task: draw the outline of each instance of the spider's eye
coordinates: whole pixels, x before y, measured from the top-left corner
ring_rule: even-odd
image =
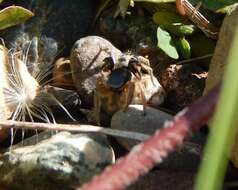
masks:
[[[137,58],[133,57],[131,57],[129,61],[129,64],[138,64],[139,62]]]
[[[126,61],[125,57],[121,57],[117,60],[120,62],[125,62]]]
[[[112,57],[106,57],[103,61],[104,63],[102,67],[103,71],[110,71],[108,70],[112,71],[114,67],[114,61]]]
[[[130,59],[128,63],[128,68],[134,70],[139,66],[139,62],[138,59],[137,59],[133,57],[131,58]]]

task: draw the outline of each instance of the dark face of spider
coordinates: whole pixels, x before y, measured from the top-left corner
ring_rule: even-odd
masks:
[[[128,68],[136,77],[140,79],[141,77],[140,68],[141,66],[137,58],[132,57],[129,61],[128,64]]]
[[[118,90],[124,86],[131,78],[131,74],[130,70],[127,69],[129,68],[123,67],[116,69],[112,71],[112,72],[109,76],[107,83],[108,87],[112,89],[113,90]]]
[[[110,57],[106,57],[103,61],[104,63],[102,67],[103,70],[106,71],[112,71],[114,67],[114,63],[115,64],[113,59],[110,55]]]

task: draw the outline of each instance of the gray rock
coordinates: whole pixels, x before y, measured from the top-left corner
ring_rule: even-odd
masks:
[[[70,58],[71,64],[72,74],[75,86],[79,93],[82,97],[83,104],[89,106],[93,106],[93,92],[95,88],[97,78],[100,76],[101,68],[104,58],[112,56],[117,60],[122,54],[120,50],[115,47],[107,40],[98,36],[87,36],[89,37],[82,38],[75,43],[72,49]]]
[[[114,114],[111,121],[111,128],[116,129],[131,131],[144,133],[147,134],[153,134],[157,129],[161,128],[164,122],[171,119],[172,117],[171,115],[156,109],[149,107],[145,107],[145,113],[143,110],[143,105],[131,105],[128,108],[127,112],[120,111]],[[133,146],[138,143],[134,140],[130,140],[119,138],[117,138],[117,139],[121,145],[122,144],[125,148],[129,149]]]
[[[146,107],[145,114],[144,116],[143,109],[143,105],[130,105],[126,112],[120,111],[114,114],[111,121],[111,126],[113,129],[117,129],[129,131],[139,132],[147,134],[153,134],[156,130],[161,128],[166,120],[171,120],[172,116],[164,112],[150,107]],[[185,171],[192,172],[196,171],[200,160],[200,156],[202,151],[201,149],[201,145],[204,140],[204,135],[198,133],[193,136],[193,138],[186,142],[174,152],[169,155],[162,163],[157,166],[161,169],[180,171]],[[129,150],[130,149],[139,142],[138,141],[119,138],[117,138],[118,142],[124,147]]]
[[[51,189],[49,190],[58,189],[73,189],[73,186],[81,184],[89,180],[93,176],[103,170],[108,165],[114,163],[114,152],[103,136],[79,134],[71,134],[67,132],[62,132],[47,140],[42,141],[34,146],[18,147],[9,152],[7,152],[0,157],[0,165],[1,169],[0,174],[0,184],[7,189],[25,189],[43,190]]]

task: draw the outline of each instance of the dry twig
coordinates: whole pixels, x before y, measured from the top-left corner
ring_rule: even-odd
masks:
[[[150,136],[142,133],[125,131],[100,127],[98,126],[87,125],[71,124],[59,124],[41,123],[23,122],[7,120],[8,121],[0,121],[0,126],[1,128],[5,128],[12,129],[10,128],[18,129],[22,129],[37,130],[35,129],[42,130],[46,130],[65,131],[73,132],[90,133],[99,133],[107,135],[125,138],[137,140],[142,141],[148,138]]]

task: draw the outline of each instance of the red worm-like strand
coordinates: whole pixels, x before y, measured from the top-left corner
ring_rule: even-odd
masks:
[[[183,16],[187,15],[186,14],[186,12],[184,8],[183,1],[185,0],[176,0],[176,8],[179,14]]]
[[[211,23],[210,23],[208,19],[199,12],[196,7],[195,7],[187,0],[176,0],[176,8],[179,14],[183,16],[185,16],[186,15],[191,21],[195,23],[197,27],[201,29],[207,36],[213,39],[217,39],[218,37],[219,30]]]
[[[210,92],[210,93],[203,97],[202,97],[189,107],[180,112],[172,121],[165,123],[164,128],[155,132],[155,134],[144,142],[134,147],[129,154],[124,157],[120,158],[114,165],[108,167],[99,175],[93,178],[93,180],[77,189],[84,190],[120,190],[124,189],[137,179],[140,176],[147,173],[148,171],[158,163],[162,162],[167,156],[170,152],[174,151],[176,147],[182,144],[184,140],[191,132],[195,131],[205,124],[212,115],[213,114],[219,91],[221,85],[219,85]]]

